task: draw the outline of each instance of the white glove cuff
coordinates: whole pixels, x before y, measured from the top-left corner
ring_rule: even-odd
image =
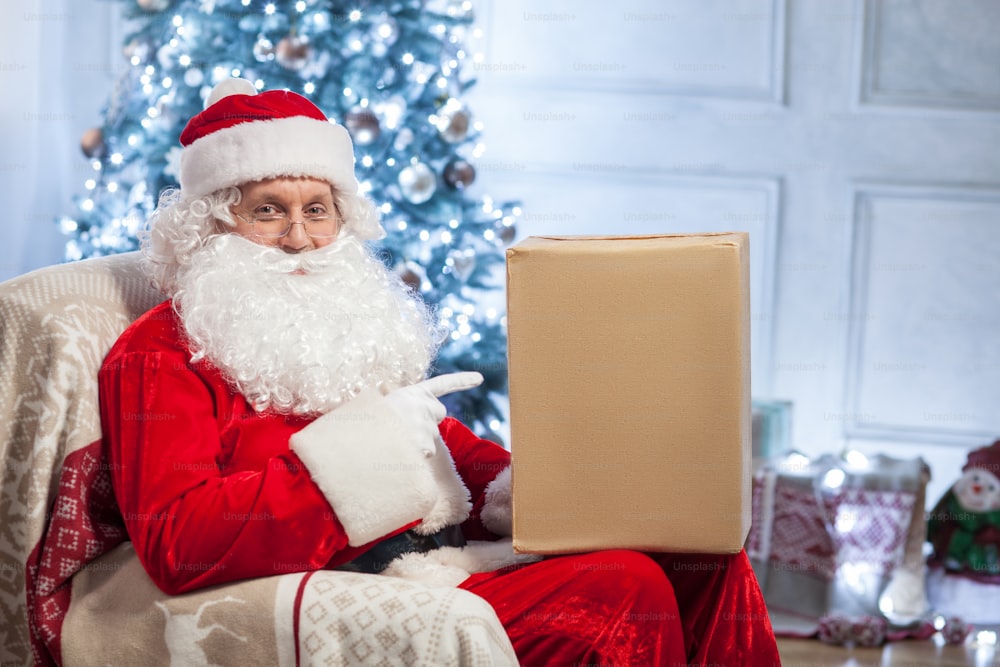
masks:
[[[485,501],[480,513],[480,519],[484,526],[494,534],[502,536],[512,536],[512,502],[511,479],[511,469],[509,465],[497,475],[487,486],[485,492]]]
[[[366,391],[350,402],[319,418],[290,438],[290,448],[303,461],[313,480],[327,499],[348,536],[350,546],[361,546],[422,518],[435,504],[438,495],[433,473],[405,425],[377,391]]]

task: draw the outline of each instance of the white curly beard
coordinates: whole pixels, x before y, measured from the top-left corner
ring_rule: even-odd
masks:
[[[178,290],[174,297],[195,362],[203,357],[216,366],[256,410],[298,414],[326,413],[370,387],[382,391],[420,381],[425,375],[437,349],[436,329],[424,304],[358,240],[348,235],[326,247],[290,255],[276,248],[261,246],[233,233],[212,237],[178,273]]]

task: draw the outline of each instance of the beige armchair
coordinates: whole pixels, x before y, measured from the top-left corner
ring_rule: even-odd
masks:
[[[0,284],[0,664],[27,664],[258,665],[516,665],[515,655],[492,609],[475,595],[455,588],[431,588],[389,577],[341,572],[294,573],[211,588],[179,596],[166,596],[153,585],[137,560],[116,512],[106,464],[101,456],[96,372],[111,345],[132,320],[162,299],[141,274],[137,252],[44,268]]]

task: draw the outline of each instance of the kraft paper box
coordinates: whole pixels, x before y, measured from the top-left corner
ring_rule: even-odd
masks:
[[[678,552],[735,553],[743,547],[750,526],[751,446],[748,235],[743,233],[618,237],[531,237],[507,250],[508,339],[514,547],[521,552],[550,554],[612,548]]]

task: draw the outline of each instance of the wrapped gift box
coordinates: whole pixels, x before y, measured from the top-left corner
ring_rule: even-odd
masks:
[[[560,553],[609,548],[629,548],[653,551],[731,553],[741,550],[749,529],[751,445],[748,236],[744,233],[616,237],[531,237],[507,250],[508,341],[513,469],[513,533],[515,549],[527,553]]]
[[[768,460],[788,454],[791,444],[791,425],[792,405],[791,401],[755,399],[751,401],[752,421],[752,451],[755,465],[762,464]]]
[[[883,617],[892,625],[890,638],[901,638],[909,634],[898,630],[919,622],[929,611],[924,588],[925,493],[930,471],[921,458],[901,459],[849,450],[841,456],[826,454],[812,459],[795,450],[764,465],[755,473],[752,493],[754,521],[746,548],[761,586],[774,630],[781,635],[808,636],[820,629],[824,617]]]

